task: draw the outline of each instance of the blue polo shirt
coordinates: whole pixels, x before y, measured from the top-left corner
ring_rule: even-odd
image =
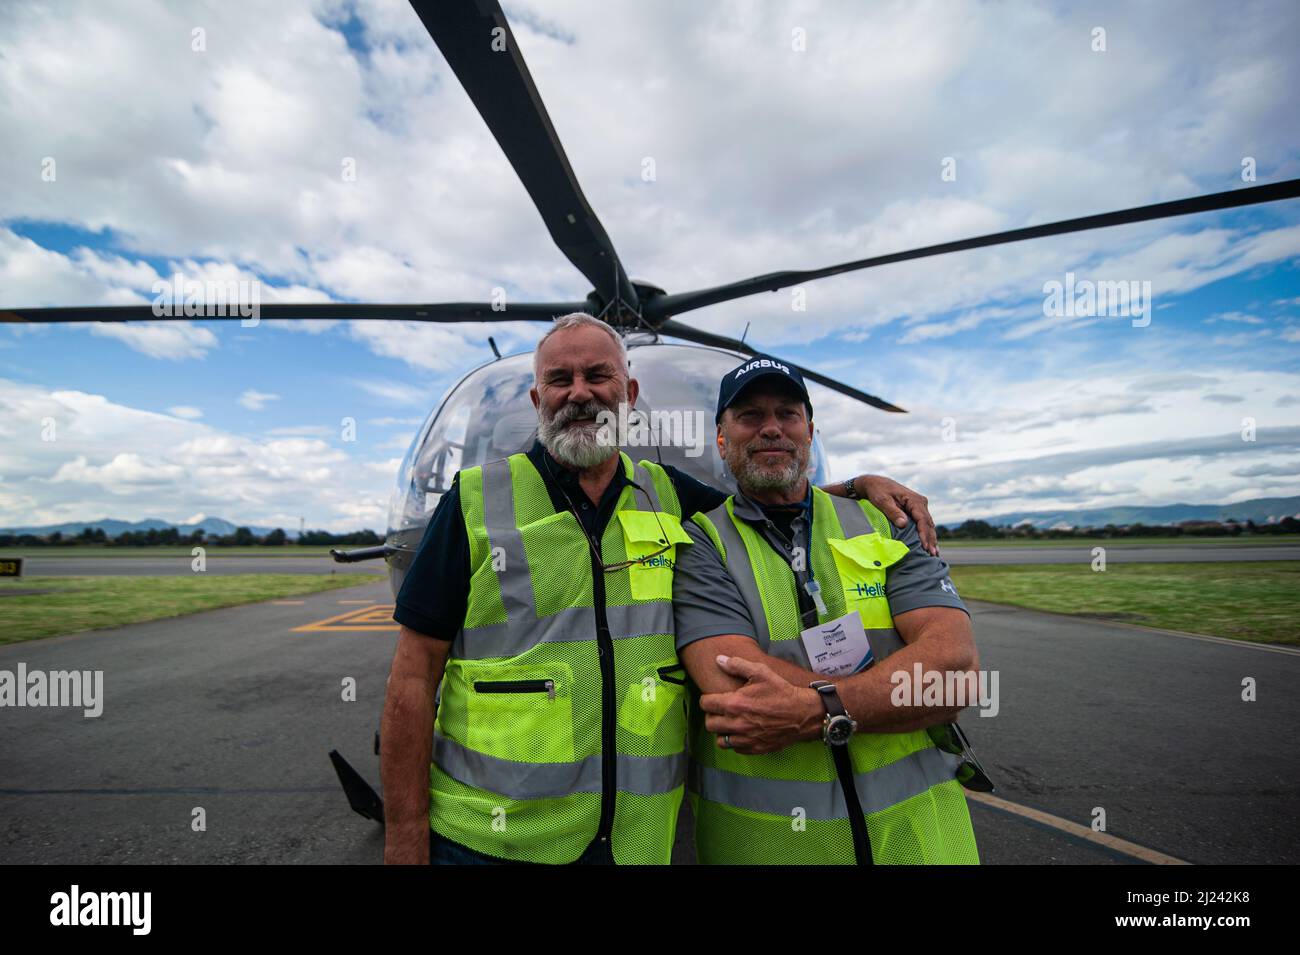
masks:
[[[469,546],[460,504],[458,472],[450,488],[440,499],[398,594],[393,619],[416,632],[450,642],[463,625],[470,587]],[[630,483],[620,467],[597,505],[593,505],[579,484],[577,473],[561,466],[537,440],[526,454],[541,475],[556,512],[569,510],[571,498],[578,517],[588,534],[599,541],[613,515],[623,488]],[[666,464],[663,468],[672,481],[681,504],[683,520],[696,513],[707,513],[721,504],[726,494]]]

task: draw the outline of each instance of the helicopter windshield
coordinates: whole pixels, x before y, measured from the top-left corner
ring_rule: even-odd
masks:
[[[388,538],[390,571],[395,592],[441,495],[448,490],[457,471],[530,449],[537,433],[537,413],[528,396],[534,380],[531,352],[499,359],[472,371],[453,388],[419,431],[401,465],[390,508]],[[640,382],[640,394],[634,413],[628,416],[626,452],[635,460],[646,458],[673,466],[706,483],[732,492],[735,484],[716,450],[714,417],[719,379],[747,356],[710,347],[628,341],[631,374]],[[817,484],[825,483],[825,452],[819,436],[814,434],[808,475]]]

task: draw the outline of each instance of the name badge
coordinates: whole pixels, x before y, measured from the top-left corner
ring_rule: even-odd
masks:
[[[840,618],[802,630],[801,637],[812,669],[821,676],[838,676],[856,673],[866,669],[873,661],[872,650],[858,611],[854,610]]]

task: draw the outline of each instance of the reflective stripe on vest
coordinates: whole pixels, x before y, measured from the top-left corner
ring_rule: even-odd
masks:
[[[573,763],[528,763],[496,758],[470,749],[442,736],[435,736],[434,752],[435,762],[448,774],[459,779],[472,779],[482,786],[511,799],[524,800],[564,796],[576,793],[600,793],[602,783],[601,754],[597,753]],[[687,755],[683,752],[670,757],[650,758],[618,754],[616,767],[619,790],[640,795],[666,794],[681,786],[686,773]]]
[[[692,766],[690,778],[692,790],[704,792],[707,798],[745,810],[786,817],[797,807],[803,810],[807,819],[822,820],[845,819],[848,811],[843,792],[837,782],[778,779],[752,780],[748,777],[696,764]],[[938,782],[952,779],[961,758],[933,748],[920,750],[868,773],[858,774],[855,779],[859,800],[865,813],[879,812],[925,791]]]
[[[539,620],[536,633],[524,634],[507,623],[493,624],[461,631],[453,641],[452,655],[464,659],[478,659],[517,656],[538,643],[549,642],[575,642],[589,640],[596,627],[594,608],[574,607],[565,609]],[[657,602],[651,605],[607,606],[606,615],[612,640],[616,640],[672,632],[673,627],[671,603]]]

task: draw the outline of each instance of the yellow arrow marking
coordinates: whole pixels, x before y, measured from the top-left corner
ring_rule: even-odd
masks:
[[[399,625],[392,620],[394,605],[373,605],[349,611],[329,618],[295,628],[290,632],[377,632],[394,633],[399,631]]]

